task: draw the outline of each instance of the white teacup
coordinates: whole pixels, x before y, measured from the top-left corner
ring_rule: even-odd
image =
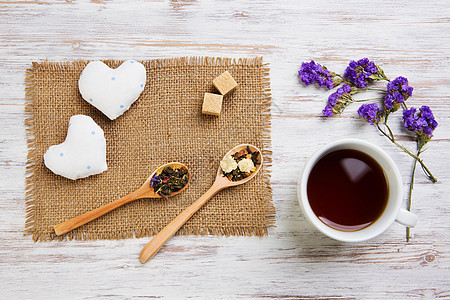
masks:
[[[298,183],[298,197],[300,205],[307,220],[312,224],[320,231],[326,235],[334,239],[345,242],[357,242],[367,240],[375,237],[382,233],[395,221],[408,227],[414,227],[417,221],[416,215],[400,207],[402,202],[402,192],[403,186],[400,173],[396,165],[390,156],[385,153],[382,149],[375,145],[366,141],[357,139],[343,139],[331,143],[325,146],[312,155],[306,164]],[[370,225],[362,229],[355,231],[342,231],[331,227],[322,222],[316,215],[312,209],[308,200],[307,191],[307,182],[312,169],[319,160],[327,154],[342,149],[351,149],[360,151],[370,156],[382,167],[389,187],[388,198],[386,207],[380,217]]]

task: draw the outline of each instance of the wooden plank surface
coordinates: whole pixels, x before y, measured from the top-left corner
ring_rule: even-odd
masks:
[[[247,298],[268,299],[324,298],[395,299],[415,298],[419,299],[450,298],[450,256],[449,217],[450,89],[450,3],[446,1],[410,1],[406,3],[392,1],[177,1],[0,1],[0,197],[0,299],[156,298],[243,299]],[[24,120],[24,75],[32,61],[57,61],[83,59],[151,59],[178,56],[263,57],[271,66],[273,171],[271,180],[277,212],[276,225],[265,238],[200,236],[174,237],[146,266],[139,263],[138,254],[149,238],[109,241],[79,241],[34,243],[30,236],[23,236],[25,217],[25,170],[27,153]],[[302,61],[312,59],[342,73],[349,60],[369,57],[382,66],[389,77],[406,76],[415,89],[409,105],[430,105],[440,125],[423,158],[440,181],[432,185],[419,171],[414,192],[413,210],[420,218],[410,243],[406,243],[403,226],[394,223],[384,234],[370,241],[356,244],[343,244],[325,237],[309,225],[301,214],[296,195],[297,178],[306,160],[316,149],[330,141],[345,137],[357,137],[377,143],[394,158],[402,174],[406,193],[412,161],[393,147],[371,127],[354,117],[357,106],[352,106],[340,117],[329,120],[319,117],[329,93],[299,83],[296,73]],[[414,146],[404,131],[400,138],[406,145]]]

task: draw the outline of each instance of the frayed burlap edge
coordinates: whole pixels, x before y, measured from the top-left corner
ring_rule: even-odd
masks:
[[[270,68],[268,63],[263,63],[263,57],[248,58],[191,57],[176,57],[178,58],[157,59],[144,62],[151,67],[168,67],[204,64],[218,66],[234,64],[246,66],[261,66],[262,94],[262,116],[264,124],[262,134],[263,143],[261,151],[264,157],[264,163],[262,167],[264,187],[263,196],[265,200],[266,219],[263,227],[253,227],[213,228],[209,227],[197,228],[190,228],[182,227],[175,235],[183,235],[259,236],[260,237],[268,235],[269,228],[275,227],[276,211],[272,199],[272,189],[270,185],[272,162],[271,139],[271,105]],[[35,126],[33,118],[34,92],[34,71],[39,68],[60,69],[64,66],[71,66],[84,65],[89,61],[55,62],[44,61],[40,63],[32,62],[33,67],[26,70],[25,85],[25,122],[28,152],[25,177],[26,177],[25,199],[26,209],[26,217],[24,235],[32,235],[33,241],[59,240],[57,241],[71,240],[119,239],[152,236],[158,234],[157,230],[132,230],[118,234],[109,232],[99,233],[76,233],[72,231],[62,236],[49,236],[36,233],[34,229],[35,217],[35,179],[34,174],[37,155],[35,148]],[[104,62],[114,62],[120,65],[124,60],[104,60]]]
[[[25,235],[33,235],[33,240],[36,241],[43,237],[38,236],[34,233],[35,213],[34,207],[35,203],[34,182],[35,184],[35,159],[37,155],[35,145],[35,129],[33,117],[34,89],[34,77],[33,68],[31,68],[26,70],[25,87],[25,125],[27,145],[28,149],[27,160],[25,175],[26,180],[25,195],[26,212],[25,231]]]

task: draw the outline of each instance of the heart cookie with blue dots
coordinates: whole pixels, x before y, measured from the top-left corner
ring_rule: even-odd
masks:
[[[144,89],[146,81],[146,70],[143,64],[133,60],[124,61],[117,69],[112,69],[100,61],[92,61],[85,67],[81,74],[78,82],[79,90],[84,100],[85,100],[106,115],[109,119],[114,120],[125,112],[138,98]]]
[[[50,146],[44,155],[44,163],[46,167],[56,174],[74,180],[87,177],[92,175],[99,174],[107,170],[106,157],[106,142],[103,131],[94,121],[91,117],[83,115],[75,115],[70,118],[66,139],[63,143],[56,145]]]

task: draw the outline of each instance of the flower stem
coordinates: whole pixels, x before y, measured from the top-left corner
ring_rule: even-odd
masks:
[[[351,102],[363,102],[375,100],[379,100],[381,98],[370,98],[368,99],[354,100]]]
[[[377,64],[376,66],[377,68],[379,73],[381,76],[382,80],[386,80],[386,81],[390,82],[390,80],[385,74],[383,69],[381,69]]]
[[[391,129],[390,130],[390,126],[387,123],[389,115],[390,114],[387,114],[385,115],[384,124],[388,130],[392,141],[395,141],[395,137]]]
[[[410,211],[411,211],[412,199],[412,195],[414,184],[415,171],[416,169],[417,161],[418,160],[414,159],[413,169],[412,172],[409,190],[409,195],[407,205],[407,210]],[[406,227],[406,241],[409,242],[410,238],[410,227]],[[421,152],[421,146],[418,145],[417,157],[419,157],[419,156]]]
[[[386,133],[379,125],[380,124],[376,124],[377,127],[379,131],[404,152],[409,155],[422,165],[421,166],[426,176],[435,184],[438,180],[433,175],[429,169],[427,168],[422,159],[421,159],[407,148],[396,141],[394,135],[393,137],[392,132],[387,124],[383,124],[389,129],[391,136]]]
[[[365,89],[361,89],[361,91],[367,90],[376,91],[386,92],[386,90],[374,88],[363,88]]]

